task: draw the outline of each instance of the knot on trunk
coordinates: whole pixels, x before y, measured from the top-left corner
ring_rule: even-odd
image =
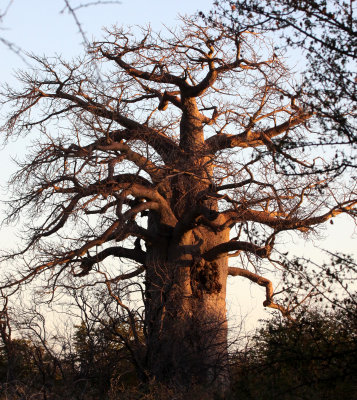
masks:
[[[209,262],[201,258],[199,260],[195,260],[191,268],[190,275],[190,279],[191,287],[193,295],[197,297],[201,297],[205,293],[211,294],[221,292],[222,286],[219,280],[219,266],[215,261]]]

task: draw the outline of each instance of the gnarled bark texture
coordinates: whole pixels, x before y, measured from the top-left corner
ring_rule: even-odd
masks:
[[[226,303],[226,285],[228,270],[227,256],[214,261],[207,261],[202,258],[203,252],[228,239],[229,231],[215,233],[208,229],[196,228],[185,233],[184,237],[177,243],[172,236],[163,236],[160,241],[149,247],[147,259],[146,286],[146,320],[148,332],[148,368],[159,381],[167,380],[182,386],[189,383],[198,384],[219,384],[223,389],[229,386],[227,338]]]

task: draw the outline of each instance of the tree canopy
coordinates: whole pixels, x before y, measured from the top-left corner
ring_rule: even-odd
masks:
[[[16,252],[2,255],[4,262],[15,259],[20,267],[16,273],[12,267],[4,276],[2,287],[15,289],[40,275],[46,277],[46,286],[53,295],[58,287],[102,284],[127,314],[138,349],[140,340],[136,332],[136,320],[143,319],[146,353],[135,356],[136,364],[141,371],[162,380],[179,383],[200,378],[227,387],[227,328],[225,298],[227,275],[244,277],[266,288],[264,306],[276,308],[289,318],[292,310],[275,300],[272,282],[263,276],[260,261],[267,260],[277,269],[284,267],[274,255],[283,232],[296,231],[306,235],[341,212],[356,216],[357,193],[356,183],[349,175],[349,165],[324,148],[337,143],[324,140],[326,133],[318,129],[316,108],[311,107],[275,49],[254,32],[233,30],[223,23],[201,24],[199,19],[184,19],[178,28],[160,34],[143,27],[138,32],[118,27],[108,29],[106,38],[93,44],[86,55],[70,62],[57,58],[34,57],[38,68],[18,73],[22,88],[5,88],[3,102],[12,108],[4,129],[8,139],[30,134],[34,137],[33,146],[9,184],[12,191],[7,222],[17,221],[20,216],[26,217],[25,241]],[[145,310],[136,310],[124,303],[129,284],[141,293]],[[114,268],[108,267],[107,260],[117,260]],[[228,257],[235,260],[228,265]]]

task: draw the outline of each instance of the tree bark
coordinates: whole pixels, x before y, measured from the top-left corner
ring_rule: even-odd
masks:
[[[161,240],[147,248],[146,301],[147,352],[147,364],[152,376],[158,381],[184,387],[196,384],[219,386],[221,392],[226,390],[229,385],[227,339],[226,298],[226,284],[228,269],[228,258],[224,257],[212,262],[205,261],[200,255],[217,244],[227,241],[229,236],[229,230],[217,233],[201,226],[185,233],[178,244],[172,235],[161,236]]]

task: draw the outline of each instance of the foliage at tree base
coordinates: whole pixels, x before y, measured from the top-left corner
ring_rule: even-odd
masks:
[[[226,395],[224,399],[255,400],[296,400],[300,399],[329,400],[357,399],[357,319],[355,310],[352,306],[350,310],[330,312],[305,312],[297,322],[282,321],[278,318],[264,322],[263,327],[247,340],[249,345],[231,355],[231,393]],[[46,349],[28,341],[16,339],[12,342],[16,350],[16,358],[10,367],[4,346],[0,352],[0,399],[14,400],[25,399],[44,399],[51,400],[64,399],[151,400],[219,399],[216,388],[197,384],[187,387],[169,387],[154,381],[140,382],[128,360],[128,355],[124,349],[102,330],[98,329],[94,332],[97,337],[84,335],[84,325],[77,326],[73,353],[60,357],[46,353]]]

